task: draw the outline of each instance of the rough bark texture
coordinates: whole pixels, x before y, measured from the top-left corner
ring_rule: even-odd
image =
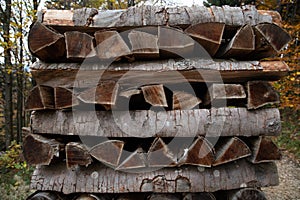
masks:
[[[83,111],[75,110],[72,112],[53,111],[41,112],[36,111],[31,115],[33,132],[42,134],[49,133],[67,135],[83,135],[113,137],[151,137],[155,135],[163,137],[194,137],[198,135],[206,135],[207,137],[222,136],[250,136],[269,135],[273,136],[279,134],[281,130],[280,118],[278,108],[250,111],[245,108],[214,108],[210,110],[204,109],[186,110],[164,111],[155,112],[153,111],[114,111],[113,113],[109,111]]]
[[[95,12],[95,10],[91,8],[85,8],[72,11],[49,10],[45,11],[44,15],[37,20],[47,25],[85,26],[106,28],[111,27],[123,27],[134,26],[138,27],[143,26],[160,25],[183,26],[200,23],[211,22],[220,22],[229,25],[241,25],[248,24],[253,25],[264,22],[272,22],[272,17],[269,15],[262,15],[256,10],[254,6],[246,6],[242,8],[225,6],[208,8],[203,6],[183,7],[163,7],[144,5],[145,6],[131,7],[126,10],[107,10]],[[88,24],[87,19],[91,16],[92,23]],[[90,15],[91,12],[95,15]]]
[[[118,80],[119,84],[131,85],[137,87],[146,84],[174,83],[191,82],[242,82],[250,80],[277,80],[286,75],[289,70],[288,66],[284,62],[278,61],[260,62],[256,61],[250,62],[243,62],[225,61],[219,62],[211,60],[204,60],[200,61],[199,59],[193,60],[188,59],[186,60],[174,60],[147,62],[139,62],[128,64],[113,64],[109,67],[101,64],[88,64],[86,63],[81,65],[72,63],[73,64],[48,64],[37,62],[32,67],[32,74],[39,85],[47,85],[53,87],[94,87],[104,81],[111,81]]]
[[[162,169],[143,173],[128,173],[115,171],[102,165],[97,164],[91,165],[87,168],[83,168],[79,171],[72,171],[67,169],[64,163],[46,167],[37,168],[34,172],[32,177],[31,188],[39,190],[46,190],[61,191],[66,194],[77,192],[94,193],[117,193],[140,192],[167,192],[172,193],[176,192],[176,186],[178,181],[183,179],[188,180],[190,187],[185,190],[179,192],[212,192],[220,190],[224,190],[239,189],[241,185],[253,187],[253,183],[258,187],[264,187],[278,184],[278,177],[276,165],[273,163],[266,163],[254,165],[249,163],[244,160],[240,160],[235,163],[228,164],[220,167],[216,167],[199,171],[197,167],[183,167],[175,171],[171,168]]]

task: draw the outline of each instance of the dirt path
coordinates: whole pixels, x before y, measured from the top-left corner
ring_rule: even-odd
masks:
[[[280,185],[263,189],[263,190],[267,196],[267,200],[300,200],[300,163],[295,162],[286,152],[283,152],[283,156],[281,161],[276,162],[278,168]]]

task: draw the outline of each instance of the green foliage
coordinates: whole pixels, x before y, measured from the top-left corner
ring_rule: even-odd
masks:
[[[22,160],[21,155],[21,146],[13,142],[9,149],[0,156],[0,191],[2,200],[18,200],[25,199],[31,192],[29,189],[30,178],[33,170],[33,168],[27,166],[26,162]]]
[[[286,109],[281,109],[282,127],[282,134],[278,137],[275,140],[279,147],[286,149],[290,152],[294,154],[297,159],[300,160],[300,114],[300,110],[295,110],[288,108],[284,108]]]

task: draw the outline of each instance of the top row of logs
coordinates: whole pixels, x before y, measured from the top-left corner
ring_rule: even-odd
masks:
[[[151,26],[135,28],[131,27],[126,31],[111,29],[95,28],[87,30],[83,29],[75,29],[69,28],[62,31],[61,27],[45,26],[45,23],[36,22],[31,28],[29,35],[29,48],[34,55],[43,61],[50,62],[81,62],[88,58],[100,58],[98,59],[112,62],[124,58],[130,61],[137,60],[179,57],[223,58],[234,58],[240,60],[255,60],[273,56],[277,54],[291,39],[288,33],[276,24],[266,22],[257,24],[253,26],[249,24],[241,24],[235,27],[227,26],[225,22],[203,22],[191,25],[186,28],[178,27],[174,28],[167,26]]]

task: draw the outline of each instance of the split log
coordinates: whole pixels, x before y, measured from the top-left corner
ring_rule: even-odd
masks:
[[[139,148],[137,150],[132,153],[126,158],[122,161],[116,169],[116,170],[121,171],[126,171],[124,172],[132,171],[132,169],[135,173],[137,169],[138,170],[139,170],[143,168],[146,168],[146,157],[144,152],[143,149]],[[127,156],[127,154],[124,155]]]
[[[55,109],[60,109],[71,108],[75,106],[79,105],[79,103],[78,99],[74,94],[72,90],[66,88],[60,87],[55,87],[54,89],[55,105]]]
[[[211,193],[187,193],[189,194],[185,194],[183,198],[183,200],[216,200],[215,196]]]
[[[129,32],[128,36],[131,46],[131,50],[135,58],[144,59],[155,59],[159,58],[159,54],[158,39],[157,35],[154,35],[146,32],[134,30],[133,30]],[[147,29],[144,30],[147,31]]]
[[[247,83],[247,91],[248,95],[247,102],[247,108],[250,109],[257,109],[266,105],[277,104],[280,102],[280,99],[278,94],[276,90],[274,90],[271,84],[265,81],[250,81],[248,82]]]
[[[99,196],[94,194],[82,194],[78,196],[73,200],[111,200],[112,198],[107,197],[109,196],[103,195]]]
[[[109,60],[114,61],[112,60],[118,59],[123,56],[126,56],[131,54],[131,52],[129,48],[120,35],[117,31],[98,31],[93,35],[95,35],[96,45],[97,54],[100,59]]]
[[[166,107],[168,106],[166,97],[163,85],[161,84],[159,85],[152,85],[142,86],[141,89],[143,93],[145,100],[145,101],[153,106],[157,106]]]
[[[246,157],[250,156],[251,152],[249,148],[246,143],[245,143],[240,139],[236,137],[231,137],[233,138],[220,138],[216,145],[214,146],[216,154],[215,153],[216,157],[214,161],[213,166],[215,166],[230,162],[236,160]]]
[[[267,200],[264,193],[260,190],[253,188],[244,188],[242,189],[229,192],[228,199],[229,200]]]
[[[181,199],[179,195],[177,194],[178,195],[174,194],[152,194],[148,196],[147,199],[150,200],[179,200]]]
[[[66,160],[67,168],[71,169],[76,167],[79,166],[84,166],[86,167],[92,163],[92,159],[90,155],[85,146],[79,143],[75,142],[71,142],[67,144],[65,148],[66,154]]]
[[[23,144],[23,154],[26,161],[29,165],[49,165],[53,159],[54,156],[59,157],[60,150],[61,152],[63,148],[63,144],[62,144],[57,141],[53,139],[48,139],[38,135],[32,134],[30,134],[25,137]]]
[[[172,109],[175,110],[188,110],[193,108],[198,105],[202,102],[201,99],[200,99],[192,94],[182,91],[173,91],[172,104]]]
[[[102,82],[95,87],[91,88],[88,89],[82,92],[78,95],[78,99],[84,102],[84,103],[93,104],[105,105],[109,106],[113,106],[115,105],[118,92],[119,86],[116,82],[112,81],[105,81],[107,82]]]
[[[184,31],[189,35],[197,42],[208,52],[210,56],[214,56],[219,48],[221,43],[222,38],[225,26],[225,24],[223,23],[199,23],[201,24],[196,24],[189,27]]]
[[[160,52],[161,57],[184,57],[182,58],[188,57],[192,57],[193,55],[194,46],[194,42],[192,38],[191,38],[182,31],[178,29],[167,27],[163,27],[159,26],[158,29],[158,44]]]
[[[89,150],[90,154],[99,161],[114,168],[116,168],[119,164],[124,145],[124,142],[116,140],[109,140],[96,145]]]
[[[246,94],[242,85],[238,84],[212,84],[209,88],[207,94],[205,95],[204,104],[206,105],[218,103],[218,101],[222,101],[223,100],[225,104],[225,100],[235,100],[244,99],[246,98]]]
[[[66,56],[68,59],[76,61],[76,60],[81,61],[87,58],[95,57],[96,55],[96,51],[94,47],[94,37],[91,36],[86,33],[84,33],[77,31],[70,31],[65,33],[64,32],[65,37],[66,49]]]
[[[54,97],[54,90],[52,87],[40,85],[39,86],[35,86],[30,92],[26,101],[25,105],[25,109],[28,110],[36,110],[53,109],[55,108]]]
[[[45,200],[66,200],[66,197],[64,195],[60,194],[59,194],[56,192],[48,192],[38,191],[28,197],[27,200],[42,200],[40,199]]]
[[[29,49],[33,55],[44,61],[52,62],[58,60],[62,58],[64,58],[65,54],[66,47],[65,46],[65,40],[63,35],[57,32],[51,28],[47,27],[39,22],[35,22],[29,31],[28,42]]]
[[[214,150],[212,144],[207,140],[203,137],[198,137],[193,143],[186,151],[180,160],[178,161],[179,165],[194,165],[204,167],[211,167],[214,161]]]
[[[114,114],[110,111],[82,111],[78,110],[68,111],[45,111],[41,112],[35,111],[31,116],[32,123],[31,126],[33,132],[43,134],[48,133],[66,135],[95,136],[112,137],[152,137],[156,136],[165,137],[193,137],[200,135],[208,137],[229,136],[257,136],[264,135],[275,136],[279,134],[281,130],[280,115],[278,109],[274,108],[249,111],[245,108],[226,108],[199,109],[189,110],[161,111],[155,112],[150,110],[146,111],[114,111]]]
[[[246,187],[251,187],[255,181],[256,187],[264,187],[278,185],[278,173],[275,163],[269,163],[253,164],[241,159],[234,163],[230,163],[212,168],[207,168],[203,171],[199,171],[197,166],[187,166],[174,170],[174,168],[166,168],[148,172],[137,173],[129,173],[115,170],[98,163],[94,163],[86,168],[81,168],[79,173],[67,169],[64,162],[46,167],[36,168],[32,175],[31,188],[39,190],[46,190],[50,188],[53,191],[60,191],[65,194],[85,192],[86,193],[118,193],[147,192],[176,193],[176,180],[181,177],[189,181],[190,185],[190,192],[213,192],[221,190],[228,190],[239,189],[242,184]]]
[[[147,155],[148,166],[151,167],[169,167],[176,166],[176,159],[172,153],[168,148],[168,147],[161,138],[160,139],[159,137],[155,139],[150,148]]]
[[[102,28],[115,27],[117,28],[128,27],[155,26],[160,25],[181,26],[185,27],[190,24],[193,24],[209,22],[225,22],[227,25],[240,26],[246,23],[253,25],[264,22],[272,22],[272,17],[268,15],[261,15],[255,8],[255,6],[250,6],[245,9],[237,7],[235,9],[228,6],[218,7],[220,9],[213,9],[203,6],[181,7],[179,6],[175,7],[142,5],[144,6],[132,7],[125,10],[111,10],[95,12],[95,9],[89,8],[85,8],[73,10],[49,10],[43,11],[44,13],[39,15],[39,21],[47,25],[56,26],[58,25],[66,27],[96,27]],[[249,16],[249,12],[244,12],[247,10],[251,10],[253,14]],[[92,23],[86,23],[88,18]]]
[[[121,85],[128,85],[128,87],[135,87],[147,84],[170,84],[186,82],[222,82],[226,83],[239,82],[245,82],[251,80],[267,80],[265,81],[277,80],[286,75],[289,70],[288,66],[283,61],[269,61],[265,62],[251,61],[220,61],[193,59],[159,60],[151,62],[135,62],[130,64],[126,63],[113,64],[108,67],[100,63],[91,65],[87,63],[80,65],[75,63],[49,64],[37,62],[32,67],[31,72],[38,85],[46,85],[54,87],[78,87],[82,88],[93,87],[99,83],[107,81],[117,81]]]
[[[250,147],[252,152],[252,156],[248,159],[253,163],[257,163],[268,162],[279,160],[281,159],[281,154],[279,148],[275,145],[271,139],[264,137],[259,137],[258,139],[254,139],[251,141],[250,142]]]
[[[277,54],[291,39],[291,36],[284,30],[275,24],[265,23],[261,24],[259,24],[254,27],[255,37],[255,51],[252,53],[251,58],[254,59],[259,59],[273,56]]]
[[[230,42],[220,49],[217,54],[217,57],[228,58],[235,58],[239,59],[246,60],[248,59],[248,55],[255,49],[255,37],[254,32],[251,26],[250,25],[246,25],[242,27],[241,27],[230,41]]]
[[[121,96],[129,99],[130,98],[134,95],[136,95],[141,94],[141,90],[139,89],[128,89],[124,91],[121,91],[119,94],[119,96]]]

